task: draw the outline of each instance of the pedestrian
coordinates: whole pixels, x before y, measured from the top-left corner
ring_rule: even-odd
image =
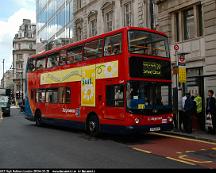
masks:
[[[216,102],[216,101],[214,97],[213,98],[214,92],[213,90],[208,90],[208,95],[206,109],[206,115],[210,115],[212,122],[212,124],[213,128],[211,129],[207,129],[214,134],[216,133],[216,104],[215,106]]]
[[[187,134],[188,133],[192,133],[192,117],[194,113],[195,107],[196,107],[195,104],[196,104],[195,102],[189,93],[187,94],[187,98],[184,105],[185,116],[184,117],[184,128]]]
[[[186,95],[182,97],[181,103],[178,105],[182,105],[180,106],[179,107],[179,118],[180,116],[179,120],[180,122],[179,123],[180,127],[179,128],[181,129],[179,130],[183,132],[184,131],[185,117],[185,112],[184,108],[185,102],[187,98],[187,95],[189,95],[189,93],[186,93]]]
[[[185,102],[187,98],[188,95],[190,95],[190,93],[185,93],[187,94],[183,97],[182,98],[182,108],[184,109]]]
[[[198,93],[194,100],[196,103],[196,116],[198,120],[199,126],[201,130],[204,130],[205,128],[204,129],[205,125],[204,127],[205,117],[203,116],[202,103],[202,98]]]

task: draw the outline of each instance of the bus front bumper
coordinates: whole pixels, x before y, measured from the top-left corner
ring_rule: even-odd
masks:
[[[159,125],[154,125],[138,126],[120,126],[106,125],[102,125],[101,128],[102,132],[109,133],[113,133],[126,134],[143,133],[152,132],[167,131],[171,131],[173,128],[173,124],[161,124]]]

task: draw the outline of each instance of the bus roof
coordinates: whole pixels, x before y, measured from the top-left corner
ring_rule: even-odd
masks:
[[[61,47],[55,48],[51,50],[45,51],[43,52],[32,56],[32,58],[42,57],[48,55],[56,53],[59,51],[69,49],[71,47],[86,43],[87,42],[91,41],[95,39],[101,38],[111,35],[116,34],[125,30],[136,30],[145,31],[158,34],[163,36],[167,37],[167,35],[165,33],[157,31],[158,30],[154,30],[149,28],[142,27],[144,28],[138,27],[128,26],[126,27],[125,27],[115,30],[105,33],[95,36],[79,41],[71,43],[68,44]]]

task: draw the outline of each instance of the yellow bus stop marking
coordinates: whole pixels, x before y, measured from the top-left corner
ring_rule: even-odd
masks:
[[[174,158],[170,157],[165,157],[168,159],[172,160],[186,164],[195,166],[196,164],[186,161]]]
[[[187,158],[186,159],[187,155],[181,155],[183,156],[179,156],[179,159],[190,162],[202,164],[207,163],[211,163],[214,161],[199,161]]]
[[[133,148],[134,150],[142,152],[149,154],[153,153],[152,152],[145,150],[137,148]]]

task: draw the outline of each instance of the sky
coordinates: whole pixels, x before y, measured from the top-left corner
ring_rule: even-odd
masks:
[[[0,79],[2,79],[3,75],[3,59],[5,59],[5,72],[11,67],[13,59],[12,53],[13,47],[13,39],[15,35],[18,31],[19,30],[19,26],[23,24],[22,23],[23,19],[30,19],[35,25],[36,21],[36,0],[0,0]]]

